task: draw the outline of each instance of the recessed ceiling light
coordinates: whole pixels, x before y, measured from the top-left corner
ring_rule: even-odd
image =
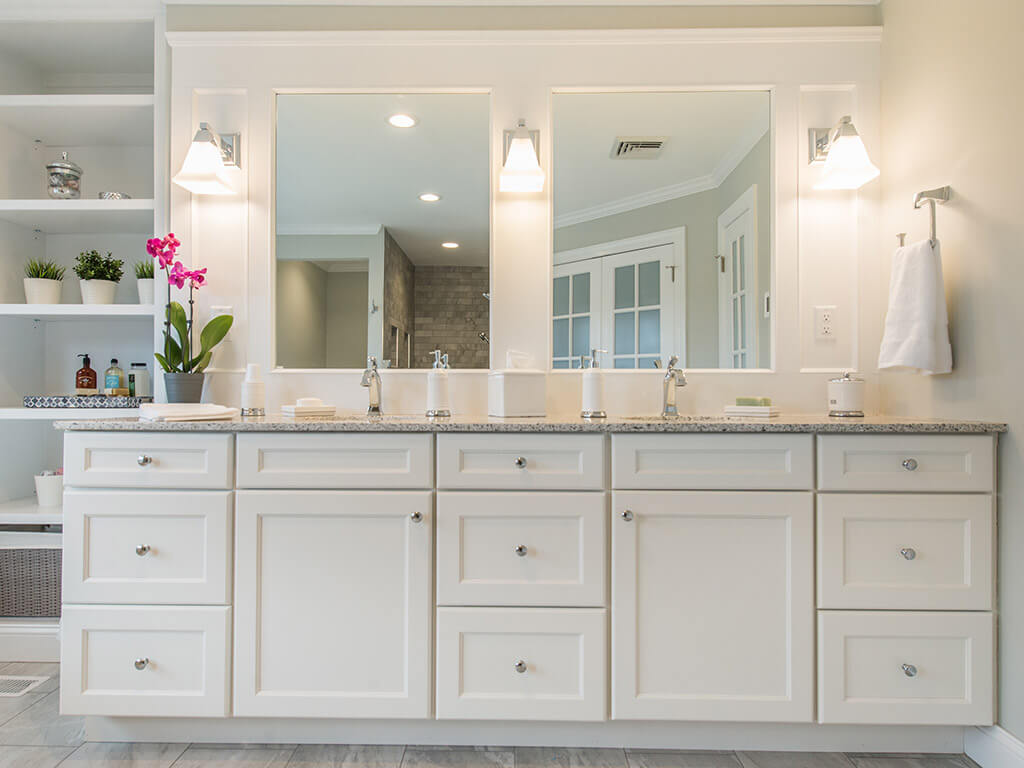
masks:
[[[405,114],[396,114],[389,117],[388,120],[389,124],[398,128],[410,128],[416,125],[417,121],[412,116]]]
[[[441,196],[439,194],[428,192],[429,193],[424,193],[419,196],[419,199],[424,202],[437,202],[441,200]]]
[[[459,244],[455,242],[442,242],[442,247],[450,249],[454,249],[459,247]]]

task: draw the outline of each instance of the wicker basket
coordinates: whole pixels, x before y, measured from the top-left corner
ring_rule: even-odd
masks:
[[[23,548],[13,547],[0,547],[0,617],[61,617],[61,575],[62,553],[59,542],[54,549],[35,546]]]

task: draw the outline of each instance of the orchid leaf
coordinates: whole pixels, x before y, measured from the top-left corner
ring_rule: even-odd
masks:
[[[183,361],[181,348],[175,340],[169,337],[167,346],[166,355],[167,362],[171,367],[171,372],[176,372],[180,370]]]
[[[184,309],[180,303],[172,301],[168,306],[168,314],[171,325],[178,334],[180,345],[180,360],[185,361],[189,360],[190,354],[187,317]]]
[[[204,371],[210,363],[212,356],[212,351],[208,351],[200,357],[196,366],[194,367],[193,372],[200,373]]]
[[[154,353],[154,356],[160,364],[164,371],[169,373],[174,371],[165,357],[159,353]]]

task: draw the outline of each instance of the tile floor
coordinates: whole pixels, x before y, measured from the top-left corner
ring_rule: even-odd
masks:
[[[396,746],[299,745],[122,744],[85,742],[82,718],[58,715],[58,664],[0,663],[0,674],[53,676],[49,681],[23,697],[0,699],[0,768],[144,768],[372,768],[978,768],[963,755],[928,756],[819,753],[739,752],[687,752],[613,749],[487,748]]]

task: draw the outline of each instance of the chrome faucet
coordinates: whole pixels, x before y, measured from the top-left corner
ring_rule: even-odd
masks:
[[[364,370],[360,386],[368,388],[369,399],[369,403],[367,411],[367,415],[379,415],[382,413],[380,405],[381,401],[382,382],[378,371],[377,358],[371,355],[367,359],[367,368]]]
[[[677,389],[687,385],[687,380],[684,371],[676,367],[679,357],[673,354],[669,359],[663,380],[663,404],[662,417],[665,418],[678,416],[677,401]],[[655,360],[655,367],[661,368],[661,360]]]

